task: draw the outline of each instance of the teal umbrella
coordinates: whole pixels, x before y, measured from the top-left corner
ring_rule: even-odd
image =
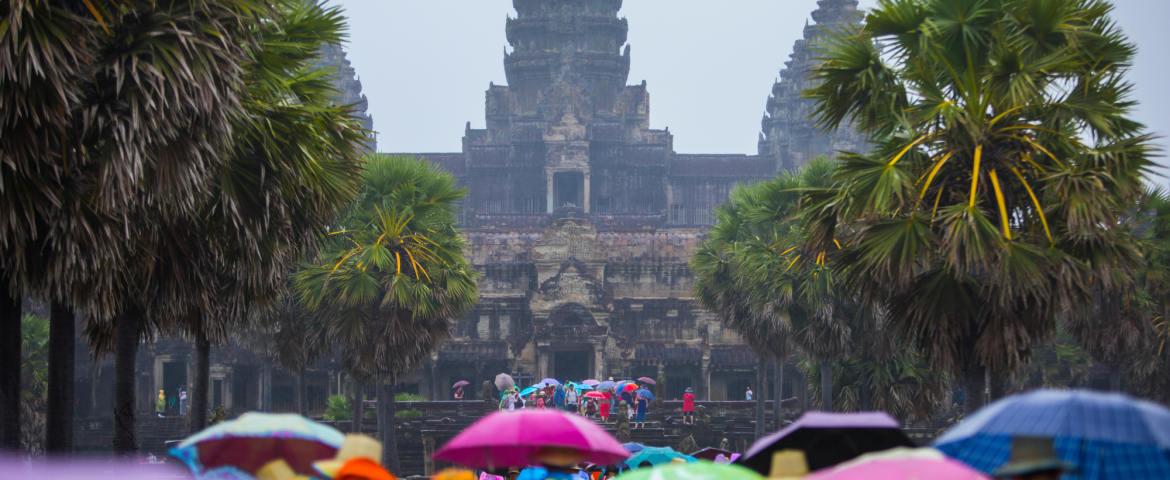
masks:
[[[672,459],[679,458],[686,460],[688,462],[697,462],[698,460],[694,458],[680,453],[669,447],[646,447],[625,461],[627,465],[636,470],[642,462],[648,462],[653,465],[669,464]]]

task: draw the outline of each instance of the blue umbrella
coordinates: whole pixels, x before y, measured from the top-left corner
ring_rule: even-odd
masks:
[[[1080,470],[1079,478],[1088,480],[1109,479],[1170,479],[1170,410],[1122,395],[1081,390],[1065,391],[1042,390],[1002,399],[977,412],[934,442],[935,448],[988,474],[1008,462],[1013,436],[1042,436],[1054,438],[1057,452],[1064,461],[1075,464]]]
[[[526,397],[532,393],[533,393],[539,390],[539,388],[534,386],[533,387],[529,387],[521,391],[520,394],[522,397]]]
[[[640,389],[634,392],[635,393],[649,400],[655,400],[655,396],[649,391],[645,389]]]
[[[587,385],[579,384],[573,383],[575,384],[570,384],[572,388],[573,388],[578,391],[578,393],[585,390],[594,390],[592,389],[594,388]]]
[[[673,458],[681,458],[689,462],[697,462],[698,460],[692,457],[684,455],[669,447],[645,447],[624,462],[636,471],[642,462],[648,462],[652,465],[660,465],[670,463]]]
[[[596,389],[601,390],[610,389],[615,387],[616,383],[612,381],[604,381],[595,387]]]

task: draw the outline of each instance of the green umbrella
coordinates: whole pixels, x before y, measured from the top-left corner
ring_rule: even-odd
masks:
[[[752,470],[737,465],[721,464],[715,464],[707,462],[696,462],[683,464],[672,464],[659,467],[641,469],[629,472],[616,477],[616,480],[672,480],[676,479],[697,480],[764,480],[764,478]]]

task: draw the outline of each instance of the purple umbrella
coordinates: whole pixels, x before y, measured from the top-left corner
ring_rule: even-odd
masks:
[[[602,390],[614,388],[616,385],[616,383],[612,381],[606,381],[598,384],[596,387],[598,390]]]
[[[600,465],[609,465],[629,457],[630,453],[612,436],[591,421],[580,416],[567,414],[556,410],[525,410],[518,412],[496,412],[474,423],[433,454],[433,459],[459,464],[469,468],[493,470],[501,468],[534,466],[532,457],[546,447],[565,447],[579,450],[586,457],[584,461]]]
[[[547,378],[541,381],[541,383],[544,383],[550,385],[562,385],[560,384],[562,383],[555,379],[551,378]]]
[[[914,447],[913,443],[901,430],[897,421],[884,412],[855,413],[840,413],[808,412],[790,426],[756,441],[743,456],[735,462],[764,475],[769,473],[774,451],[792,449],[804,451],[811,472],[850,460],[863,454],[901,446]]]
[[[597,380],[593,379],[589,379],[581,382],[581,384],[586,385],[593,387],[599,385],[601,382]]]
[[[453,389],[456,388],[464,386],[469,385],[469,382],[465,381],[459,381],[452,386]]]
[[[647,377],[640,377],[639,379],[638,377],[638,381],[652,385],[656,385],[656,381]]]

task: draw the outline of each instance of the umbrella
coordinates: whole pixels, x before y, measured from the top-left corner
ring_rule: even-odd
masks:
[[[758,440],[736,462],[762,474],[767,474],[771,466],[773,452],[786,449],[804,450],[810,471],[814,471],[847,461],[866,453],[902,446],[914,446],[910,439],[902,432],[897,421],[885,413],[878,412],[845,414],[839,413],[809,412],[788,427]]]
[[[344,441],[344,435],[336,429],[310,420],[295,414],[246,413],[237,419],[208,428],[178,444],[170,453],[188,465],[196,477],[213,476],[220,478],[252,478],[261,467],[274,460],[283,459],[298,474],[312,476],[318,475],[313,468],[313,462],[333,458]]]
[[[612,381],[606,381],[598,384],[594,387],[600,390],[610,389],[615,387],[616,383]]]
[[[641,377],[637,380],[651,385],[656,385],[656,381],[647,377]]]
[[[560,384],[562,383],[555,379],[551,378],[547,378],[541,381],[541,383],[543,383],[547,385],[562,385]]]
[[[1053,437],[1058,454],[1063,460],[1078,465],[1080,472],[1078,478],[1090,480],[1113,478],[1170,478],[1170,410],[1120,394],[1076,390],[1068,391],[1041,390],[1002,399],[973,414],[935,441],[933,445],[944,453],[988,474],[1008,461],[1012,435]]]
[[[535,384],[534,384],[530,387],[535,388],[542,389],[548,386],[548,384],[543,382]]]
[[[452,386],[453,389],[456,388],[463,386],[469,385],[469,382],[465,381],[459,381]]]
[[[539,390],[539,388],[534,386],[533,387],[529,387],[525,389],[520,392],[520,395],[525,397]]]
[[[593,379],[589,379],[581,382],[581,384],[591,386],[596,386],[600,384],[601,382],[597,380]]]
[[[653,465],[669,464],[672,459],[679,458],[683,459],[689,462],[697,462],[697,459],[682,454],[669,447],[644,447],[642,450],[625,460],[625,463],[634,469],[638,469],[641,462],[648,462]]]
[[[0,460],[0,477],[24,480],[151,480],[192,478],[184,465],[178,462],[145,464],[93,459],[76,459],[60,460],[39,458],[35,461],[29,462],[12,457],[4,456]]]
[[[619,388],[622,393],[632,392],[637,390],[641,387],[633,383],[626,383]]]
[[[594,398],[603,399],[605,398],[605,394],[604,394],[600,392],[593,391],[583,395],[587,398]]]
[[[707,447],[691,455],[697,459],[701,460],[714,461],[717,456],[721,454],[726,458],[730,458],[733,454],[732,452],[712,447]]]
[[[515,386],[515,382],[511,376],[506,374],[500,374],[495,377],[494,385],[501,391],[505,391],[510,389]]]
[[[568,414],[555,410],[524,410],[520,412],[499,412],[493,413],[474,423],[433,454],[433,459],[460,464],[468,468],[493,470],[497,468],[524,467],[533,465],[530,458],[545,447],[564,447],[577,449],[586,456],[583,461],[601,465],[608,465],[629,457],[629,452],[603,429],[584,417]]]
[[[951,459],[937,450],[929,448],[917,449],[902,447],[863,455],[855,459],[812,474],[805,480],[882,480],[915,479],[982,480],[990,480],[985,475],[958,461]]]
[[[625,443],[621,446],[631,453],[635,453],[639,452],[645,448],[645,445],[641,443],[632,442],[630,443]]]
[[[640,389],[635,391],[636,394],[641,396],[649,400],[655,400],[655,396],[649,391],[645,389]]]
[[[675,479],[698,480],[764,480],[764,478],[752,470],[735,465],[720,465],[704,462],[671,465],[641,470],[632,470],[615,478],[622,480],[660,480]]]
[[[587,385],[579,384],[571,384],[572,388],[576,389],[579,392],[583,390],[593,390],[593,387]]]

